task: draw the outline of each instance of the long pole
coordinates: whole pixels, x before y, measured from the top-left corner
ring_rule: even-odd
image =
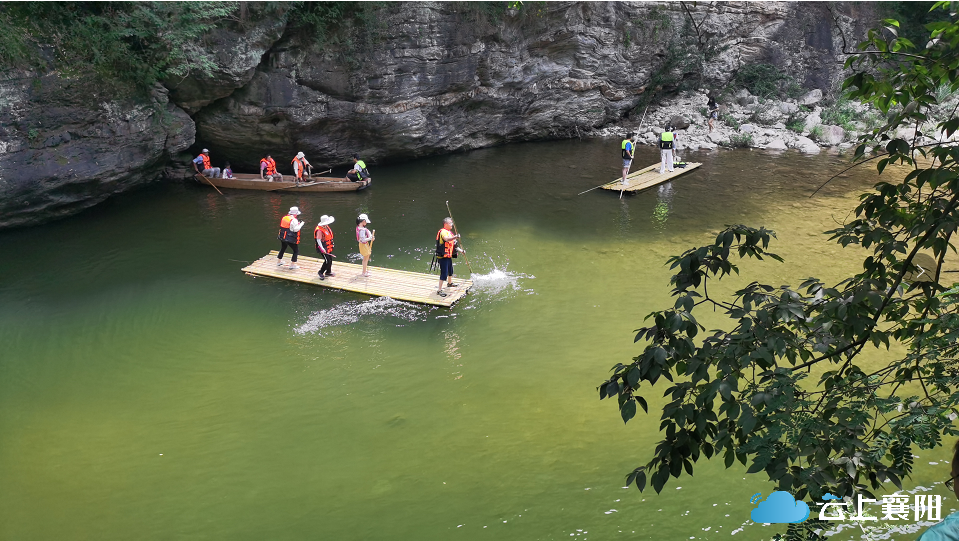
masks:
[[[455,219],[453,219],[451,211],[449,205],[448,201],[446,201],[446,206],[447,206],[450,217],[453,222],[454,234],[459,235],[456,226]],[[468,256],[466,254],[464,248],[464,258],[472,275],[473,272],[471,266],[468,260]]]
[[[627,173],[624,179],[624,183],[621,189],[620,198],[622,200],[625,188],[625,180],[628,179],[629,170],[631,167],[631,165],[632,159],[627,169]],[[649,105],[647,104],[640,124],[637,130],[637,135],[641,131]],[[633,144],[633,153],[635,156],[635,138]]]
[[[206,177],[201,174],[202,177],[207,180],[207,181],[211,186],[215,188],[218,193],[220,193],[220,195],[225,197],[225,196],[214,183],[210,179]]]

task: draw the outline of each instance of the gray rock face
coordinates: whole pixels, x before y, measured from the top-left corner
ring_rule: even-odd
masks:
[[[791,115],[799,111],[799,107],[794,103],[786,102],[780,103],[780,109],[783,114],[787,115]]]
[[[798,136],[794,142],[790,146],[804,153],[813,154],[818,154],[821,150],[818,144],[806,137]]]
[[[669,33],[681,34],[687,16],[679,4],[551,2],[534,25],[521,14],[510,15],[486,31],[461,17],[453,3],[404,3],[384,14],[384,30],[380,43],[367,50],[330,47],[318,52],[301,36],[287,35],[271,48],[249,83],[228,96],[211,103],[195,115],[199,141],[240,169],[253,168],[261,155],[268,152],[288,160],[300,150],[316,163],[327,165],[343,164],[351,152],[360,152],[369,164],[526,140],[570,137],[618,121],[627,116],[638,121],[643,112],[636,108],[659,65],[655,58],[669,46]],[[829,60],[841,52],[841,37],[828,24],[815,26],[816,43],[809,43],[809,34],[791,29],[792,21],[837,20],[849,36],[862,34],[847,4],[800,6],[786,2],[688,5],[708,36],[727,46],[706,68],[707,83],[714,88],[724,87],[744,64],[771,61],[803,79],[836,81],[842,74]],[[659,20],[668,19],[663,35],[653,39],[648,22],[654,9]],[[677,37],[694,48],[693,37]],[[748,92],[742,96],[752,105],[758,104]],[[770,113],[764,123],[780,120]],[[627,45],[624,32],[633,37]]]
[[[682,116],[674,115],[670,117],[669,123],[677,130],[683,130],[687,129],[690,125],[690,121],[686,118]]]
[[[799,99],[799,104],[808,106],[817,104],[822,100],[823,94],[821,90],[817,88],[812,90]]]
[[[377,22],[381,30],[370,46],[346,39],[317,49],[307,32],[295,32],[282,6],[250,3],[248,17],[239,27],[212,32],[203,45],[214,61],[213,75],[164,81],[170,96],[158,91],[150,98],[126,98],[107,95],[90,83],[6,72],[0,89],[0,227],[30,223],[75,212],[120,191],[153,180],[175,165],[189,164],[176,154],[195,143],[211,148],[216,166],[230,160],[238,171],[254,171],[260,157],[270,152],[287,172],[293,155],[302,150],[315,165],[344,165],[352,152],[360,152],[369,165],[519,141],[571,137],[629,120],[635,130],[643,113],[637,106],[655,90],[655,103],[670,103],[689,74],[663,70],[661,58],[677,45],[698,48],[698,37],[689,34],[687,14],[679,3],[610,2],[549,2],[540,9],[511,10],[481,24],[454,2],[388,3]],[[754,63],[771,63],[794,76],[808,88],[828,88],[842,77],[838,60],[843,39],[857,41],[875,16],[869,3],[724,2],[687,4],[704,38],[720,52],[704,68],[702,87],[712,90],[727,87],[741,68]],[[703,103],[680,111],[689,126],[703,123],[694,121]],[[743,93],[758,120],[761,108],[748,93]],[[703,136],[704,148],[727,139],[728,133],[718,139]],[[642,131],[653,131],[654,121],[648,117]],[[661,116],[654,122],[661,127],[670,118]],[[734,117],[743,122],[748,117],[739,110]],[[671,81],[650,89],[651,81]]]
[[[172,78],[164,83],[170,90],[170,99],[191,115],[216,100],[229,95],[235,90],[250,82],[265,53],[280,39],[287,24],[288,12],[271,10],[264,13],[264,7],[251,2],[253,12],[246,15],[250,20],[242,26],[216,29],[206,36],[204,47],[216,64],[209,75],[196,75],[184,78]]]
[[[821,122],[820,111],[814,111],[808,115],[805,119],[804,124],[804,131],[810,131],[816,126],[820,125],[822,121]]]
[[[165,90],[157,90],[148,98],[117,100],[98,90],[98,81],[76,79],[64,80],[53,74],[41,77],[21,72],[18,76],[0,81],[0,130],[0,228],[27,225],[75,213],[102,201],[111,195],[158,179],[176,154],[188,148],[194,139],[194,124],[186,113],[169,103]]]
[[[752,133],[756,132],[757,128],[757,127],[751,124],[742,124],[739,129],[740,132],[745,133]]]
[[[846,134],[845,131],[842,127],[834,125],[821,125],[822,133],[821,142],[830,145],[837,145],[844,142]]]
[[[769,141],[766,145],[766,149],[771,150],[785,150],[788,148],[785,142],[780,138],[776,138]]]

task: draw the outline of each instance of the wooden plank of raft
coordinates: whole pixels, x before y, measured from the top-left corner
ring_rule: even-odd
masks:
[[[622,190],[633,193],[638,192],[668,181],[673,178],[693,170],[701,166],[701,163],[687,162],[686,168],[675,167],[673,172],[659,173],[660,164],[657,163],[635,172],[628,175],[625,187],[623,186],[621,177],[604,185],[600,188],[619,192],[618,191]]]
[[[323,264],[322,259],[302,255],[298,257],[298,269],[290,269],[289,253],[284,256],[284,266],[278,266],[276,256],[279,251],[273,250],[268,254],[240,270],[250,275],[265,276],[376,296],[386,296],[399,300],[439,306],[451,306],[465,295],[474,283],[470,280],[454,279],[458,286],[451,289],[444,287],[447,297],[441,297],[436,294],[438,275],[368,266],[369,277],[361,277],[362,265],[334,261],[333,272],[337,275],[321,281],[316,273]]]

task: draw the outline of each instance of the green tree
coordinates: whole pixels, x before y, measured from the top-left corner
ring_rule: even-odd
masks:
[[[898,34],[898,23],[890,20],[871,32],[847,66],[852,72],[843,85],[850,98],[877,106],[889,120],[863,137],[854,157],[856,164],[874,163],[880,173],[891,163],[907,164],[912,170],[900,180],[886,179],[862,195],[853,220],[826,234],[843,246],[858,245],[867,250],[861,272],[831,285],[812,277],[797,285],[768,285],[754,281],[727,299],[710,294],[708,284],[735,272],[741,258],[782,260],[768,251],[774,232],[735,224],[722,230],[713,242],[669,259],[674,306],[651,313],[635,338],[646,346],[629,364],[616,363],[610,377],[599,386],[600,399],[616,396],[623,421],[631,420],[653,392],[668,399],[661,412],[661,439],[649,461],[628,474],[627,483],[661,491],[671,476],[692,475],[697,460],[721,455],[727,468],[738,460],[752,473],[764,472],[782,490],[818,499],[827,491],[842,496],[858,493],[869,495],[888,481],[899,487],[912,470],[912,450],[938,447],[943,437],[959,435],[955,425],[959,400],[959,287],[945,283],[942,267],[959,221],[959,147],[946,143],[920,144],[919,136],[902,138],[900,127],[933,128],[943,142],[959,129],[956,112],[932,125],[926,113],[937,105],[936,88],[943,84],[959,90],[959,26],[951,5],[939,3],[935,9],[940,21],[927,25],[931,40],[920,48]],[[708,331],[695,320],[701,308],[720,310],[729,321],[723,330]],[[790,538],[816,538],[811,522],[789,527]],[[880,349],[885,362],[879,367],[862,361],[865,349]],[[895,356],[888,348],[896,341],[905,353]],[[879,154],[867,156],[868,148],[875,148]],[[814,368],[819,378],[808,378]]]

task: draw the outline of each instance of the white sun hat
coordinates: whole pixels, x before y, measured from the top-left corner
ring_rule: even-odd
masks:
[[[333,223],[335,220],[334,216],[322,215],[318,224],[320,226],[324,226]]]
[[[359,215],[358,218],[359,219],[368,223],[371,223],[371,221],[367,215],[367,214],[364,213]]]
[[[288,214],[296,216],[301,214],[300,209],[299,211],[298,207],[294,206],[295,207],[291,207],[288,213]]]

